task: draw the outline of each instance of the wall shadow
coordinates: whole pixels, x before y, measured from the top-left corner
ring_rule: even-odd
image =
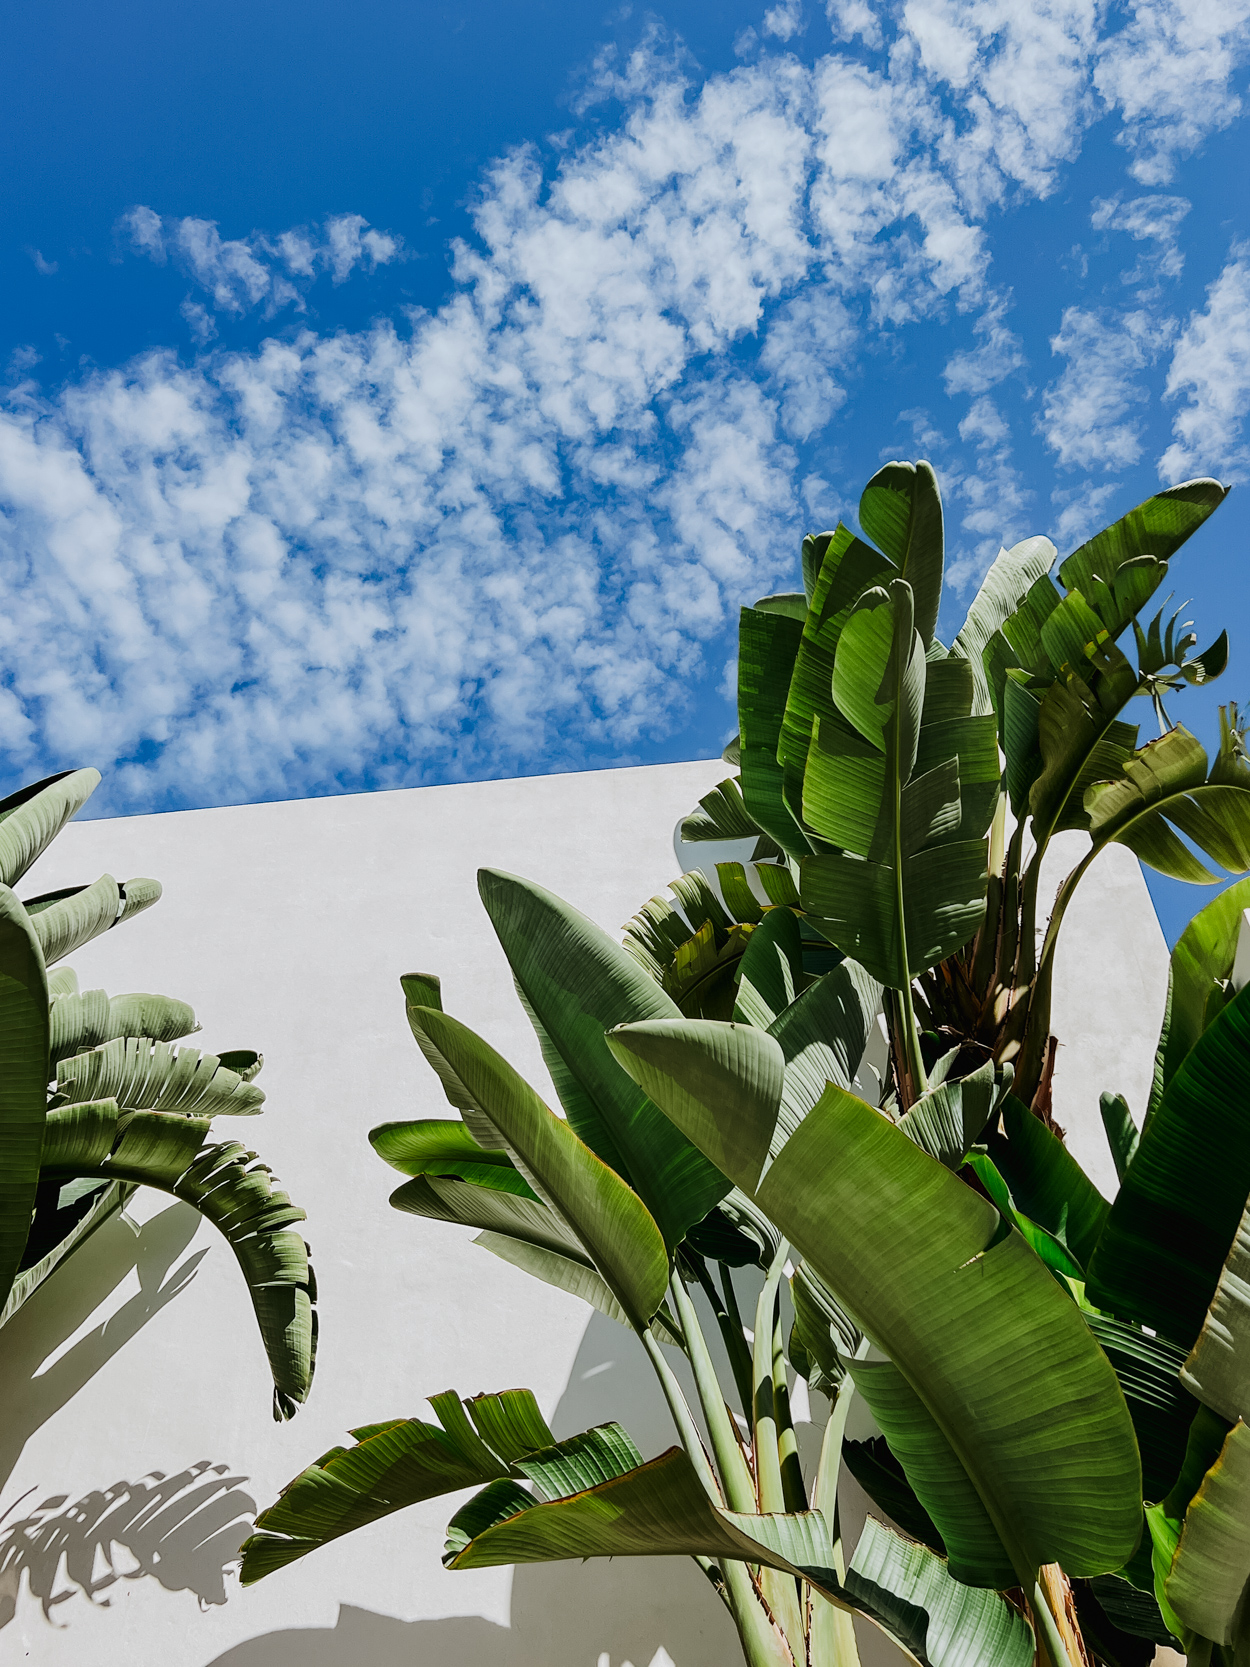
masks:
[[[111,1605],[110,1590],[119,1583],[154,1576],[168,1591],[191,1591],[203,1605],[226,1603],[226,1576],[257,1507],[254,1499],[239,1486],[247,1478],[229,1475],[227,1467],[202,1460],[169,1477],[155,1471],[135,1482],[120,1481],[70,1502],[67,1495],[53,1496],[32,1507],[27,1504],[35,1489],[14,1504],[0,1521],[0,1629],[13,1619],[25,1575],[30,1596],[41,1604],[45,1620],[54,1621],[59,1607],[77,1595],[103,1607]],[[27,1503],[26,1514],[12,1518]]]
[[[189,1205],[175,1204],[143,1224],[137,1234],[116,1215],[107,1222],[49,1278],[0,1332],[0,1489],[6,1483],[28,1439],[63,1407],[130,1340],[189,1283],[206,1251],[199,1251],[174,1268],[197,1231],[201,1218]],[[104,1322],[83,1335],[43,1372],[43,1364],[64,1344],[132,1271],[137,1271],[141,1289]]]

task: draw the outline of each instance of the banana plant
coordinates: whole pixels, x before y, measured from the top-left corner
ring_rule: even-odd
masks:
[[[878,471],[860,497],[861,538],[844,527],[803,541],[803,592],[767,597],[742,612],[739,652],[739,735],[726,754],[741,767],[682,824],[685,840],[757,839],[754,868],[770,901],[785,871],[799,889],[804,931],[818,932],[881,979],[894,1062],[892,1092],[903,1112],[925,1092],[934,1060],[961,1049],[957,1075],[988,1059],[1014,1067],[1016,1093],[1050,1119],[1050,994],[1059,927],[1076,886],[1097,853],[1116,840],[1167,874],[1203,884],[1219,878],[1177,835],[1233,874],[1250,865],[1250,809],[1239,718],[1230,706],[1216,763],[1168,717],[1163,696],[1212,680],[1227,664],[1227,635],[1196,655],[1196,636],[1162,609],[1144,626],[1137,617],[1167,578],[1170,560],[1227,495],[1218,481],[1195,480],[1157,494],[1074,551],[1051,577],[1057,551],[1047,538],[1033,537],[1003,551],[988,572],[949,650],[935,636],[944,557],[941,495],[930,465],[895,462]],[[1041,867],[1055,835],[1071,828],[1091,833],[1091,850],[1062,888],[1037,952]],[[1164,732],[1145,746],[1123,714],[1136,696],[1151,699]],[[1137,666],[1119,644],[1132,625]]]
[[[1242,1109],[1250,1092],[1250,990],[1233,966],[1250,964],[1250,878],[1233,885],[1196,916],[1172,953],[1168,1000],[1149,1103],[1140,1129],[1122,1095],[1103,1094],[1103,1121],[1121,1185],[1114,1201],[1103,1198],[1057,1135],[1008,1090],[961,1107],[963,1118],[924,1115],[935,1093],[897,1122],[831,1082],[796,1128],[783,1112],[774,1039],[761,1027],[693,1018],[625,1024],[608,1041],[638,1083],[800,1251],[789,1358],[815,1388],[840,1368],[849,1373],[883,1433],[871,1441],[843,1443],[843,1459],[875,1503],[963,1582],[1032,1591],[1046,1660],[1145,1664],[1159,1643],[1184,1649],[1191,1660],[1235,1667],[1250,1648],[1250,1150]]]
[[[732,1617],[750,1667],[857,1667],[854,1615],[862,1615],[917,1661],[936,1667],[1030,1667],[1036,1643],[1020,1608],[883,1521],[871,1519],[855,1547],[844,1546],[836,1494],[845,1424],[869,1345],[810,1268],[803,1274],[806,1311],[836,1314],[845,1356],[814,1342],[829,1368],[817,1383],[833,1404],[817,1466],[804,1473],[794,1431],[780,1295],[792,1251],[752,1198],[733,1184],[725,1154],[680,1130],[620,1063],[607,1036],[623,1025],[685,1023],[660,967],[641,964],[637,922],[625,948],[551,893],[510,875],[483,869],[479,888],[539,1040],[562,1110],[557,1115],[488,1043],[443,1010],[440,980],[427,973],[401,979],[411,1032],[459,1115],[382,1124],[370,1137],[376,1150],[407,1178],[390,1200],[398,1210],[475,1227],[479,1248],[585,1301],[633,1332],[656,1374],[674,1423],[674,1446],[648,1460],[615,1422],[558,1441],[528,1390],[462,1398],[452,1390],[429,1396],[433,1417],[369,1423],[306,1469],[261,1516],[243,1550],[242,1581],[252,1583],[358,1527],[425,1499],[477,1487],[448,1525],[444,1563],[456,1569],[596,1556],[690,1555]],[[851,961],[819,974],[805,970],[797,910],[779,902],[761,919],[736,924],[746,945],[735,958],[737,1004],[752,1016],[718,1029],[766,1037],[780,1140],[804,1125],[829,1082],[852,1083],[879,1003],[880,985]],[[751,1265],[757,1292],[747,1331],[734,1271]],[[720,1329],[730,1366],[719,1380],[703,1328],[709,1319]],[[676,891],[696,916],[708,888],[690,876]],[[743,1092],[728,1054],[717,1078],[736,1108]],[[691,1403],[673,1368],[672,1349],[684,1356],[696,1391]],[[664,915],[648,917],[662,948]]]
[[[19,900],[13,888],[98,785],[99,772],[81,769],[46,778],[0,802],[0,1327],[142,1186],[151,1186],[191,1205],[224,1232],[246,1280],[273,1376],[275,1418],[290,1417],[309,1392],[315,1360],[315,1288],[305,1240],[293,1229],[306,1215],[273,1185],[269,1169],[243,1143],[215,1138],[211,1122],[217,1114],[256,1115],[265,1096],[254,1082],[263,1058],[250,1049],[218,1055],[172,1045],[200,1029],[191,1006],[168,997],[137,992],[110,998],[103,990],[80,991],[73,969],[54,963],[160,900],[161,887],[151,879],[117,882],[107,874],[92,884]]]

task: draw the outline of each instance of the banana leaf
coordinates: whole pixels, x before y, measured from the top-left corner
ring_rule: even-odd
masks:
[[[999,769],[993,718],[966,715],[973,695],[970,669],[966,671],[963,715],[952,718],[944,701],[934,722],[924,723],[929,670],[920,633],[914,628],[911,592],[899,579],[889,590],[866,591],[842,630],[834,666],[833,695],[837,710],[817,719],[803,783],[805,820],[835,849],[802,861],[802,904],[833,942],[881,983],[899,989],[971,938],[984,914],[988,860],[982,838],[995,809]]]
[[[1250,1126],[1241,1110],[1250,1096],[1250,985],[1209,1025],[1174,1075],[1145,1131],[1089,1262],[1087,1287],[1091,1302],[1121,1318],[1147,1324],[1184,1349],[1191,1348],[1202,1327],[1250,1192]]]
[[[1138,1439],[1143,1469],[1143,1498],[1152,1502],[1163,1500],[1178,1480],[1186,1455],[1190,1433],[1197,1406],[1178,1374],[1184,1358],[1183,1352],[1164,1338],[1155,1336],[1108,1315],[1085,1311],[1085,1320],[1112,1364],[1123,1390]]]
[[[536,1196],[505,1150],[483,1148],[461,1121],[446,1119],[419,1119],[384,1123],[369,1132],[370,1144],[389,1165],[407,1176],[455,1176],[474,1183],[532,1199]]]
[[[1112,840],[1125,845],[1148,865],[1172,877],[1194,883],[1212,883],[1218,878],[1178,837],[1183,834],[1216,863],[1236,873],[1250,868],[1250,766],[1225,745],[1208,773],[1206,749],[1182,726],[1177,726],[1127,759],[1116,779],[1092,784],[1084,796],[1095,847]]]
[[[1242,914],[1250,905],[1250,876],[1230,885],[1193,917],[1175,946],[1170,959],[1168,1000],[1155,1066],[1148,1116],[1155,1110],[1162,1094],[1226,997],[1222,987],[1232,973]]]
[[[923,1546],[905,1539],[869,1516],[844,1581],[846,1594],[879,1620],[886,1631],[921,1661],[933,1667],[1032,1667],[1035,1647],[1033,1635],[1025,1619],[995,1592],[964,1586],[951,1577],[943,1560]]]
[[[742,794],[748,814],[787,856],[798,859],[812,848],[784,795],[784,771],[778,760],[782,725],[806,627],[790,617],[757,608],[743,608],[740,616],[738,672],[738,711],[740,727],[740,759]]]
[[[0,1307],[6,1304],[25,1249],[38,1186],[46,1116],[49,1036],[49,1003],[47,977],[41,950],[28,915],[7,886],[0,886]]]
[[[952,647],[970,663],[975,688],[973,711],[975,715],[993,714],[995,707],[993,690],[984,665],[984,655],[989,642],[1019,607],[1033,584],[1048,573],[1056,555],[1055,546],[1047,537],[1034,536],[1019,542],[1010,549],[1002,549],[986,574],[968,610],[965,621]]]
[[[1172,1565],[1165,1582],[1166,1596],[1181,1623],[1199,1636],[1228,1646],[1245,1633],[1245,1595],[1250,1576],[1250,1427],[1238,1421],[1228,1435],[1218,1460],[1207,1474],[1186,1513]]]
[[[627,952],[591,921],[546,890],[498,870],[479,870],[479,891],[519,986],[545,1037],[580,1092],[565,1106],[575,1132],[634,1188],[658,1225],[670,1252],[729,1190],[724,1178],[674,1127],[619,1068],[605,1044],[604,1032],[623,1021],[678,1016],[679,1010]]]
[[[274,1379],[274,1417],[290,1417],[309,1392],[315,1363],[315,1286],[304,1239],[290,1228],[307,1218],[286,1193],[274,1189],[269,1170],[248,1150],[233,1142],[205,1145],[209,1118],[142,1110],[124,1118],[114,1101],[70,1105],[48,1112],[41,1178],[98,1177],[106,1181],[153,1186],[193,1206],[226,1236],[247,1284]]]
[[[413,1016],[504,1137],[529,1184],[568,1224],[635,1326],[643,1329],[661,1305],[668,1280],[668,1258],[660,1231],[638,1195],[578,1137],[572,1128],[545,1106],[531,1087],[484,1041],[448,1015],[426,1008]]]
[[[1250,1417],[1250,1204],[1242,1216],[1231,1247],[1219,1277],[1211,1305],[1194,1346],[1180,1370],[1180,1381],[1200,1401],[1231,1422]]]
[[[85,1053],[61,1061],[58,1065],[54,1105],[113,1099],[123,1111],[146,1110],[201,1116],[259,1114],[265,1098],[264,1092],[221,1064],[218,1056],[149,1040],[146,1036],[123,1036]]]
[[[11,888],[32,865],[66,824],[76,814],[102,779],[94,768],[61,772],[25,787],[0,801],[0,883]]]
[[[143,1037],[165,1043],[176,1041],[200,1029],[190,1005],[159,995],[133,993],[111,998],[102,990],[92,990],[79,994],[76,990],[53,998],[50,1023],[50,1061],[52,1065],[121,1037]]]
[[[1019,1577],[1031,1583],[1039,1565],[1058,1561],[1074,1577],[1121,1568],[1139,1538],[1141,1468],[1132,1424],[1118,1381],[1070,1299],[1016,1233],[1005,1232],[998,1212],[870,1107],[833,1084],[765,1170],[778,1107],[761,1088],[742,1096],[732,1121],[721,1109],[720,1082],[709,1077],[705,1062],[721,1046],[709,1033],[725,1027],[688,1022],[623,1027],[610,1038],[615,1053],[643,1086],[773,1220],[823,1277],[862,1329],[897,1366],[946,1435],[986,1507]],[[1027,1396],[1021,1396],[1020,1361],[1029,1360]]]
[[[1166,574],[1166,565],[1159,571],[1150,563],[1165,564],[1225,499],[1229,489],[1211,478],[1199,478],[1176,485],[1152,496],[1085,543],[1064,561],[1058,573],[1067,590],[1079,589],[1098,611],[1103,624],[1113,638],[1119,635]]]
[[[46,964],[50,965],[111,928],[118,920],[122,907],[121,890],[112,876],[106,874],[89,886],[70,888],[23,901],[40,944]]]
[[[809,1580],[826,1600],[845,1608],[853,1602],[918,1660],[934,1667],[1029,1667],[1034,1641],[1027,1625],[996,1593],[960,1586],[931,1552],[908,1543],[879,1523],[868,1523],[843,1583],[835,1571],[828,1525],[819,1510],[787,1515],[746,1515],[723,1510],[709,1500],[684,1453],[674,1449],[656,1459],[572,1496],[529,1505],[490,1524],[448,1559],[454,1569],[601,1556],[688,1554],[747,1561]]]
[[[1084,1172],[1067,1146],[1014,1095],[1007,1095],[1001,1105],[1003,1133],[988,1140],[989,1155],[1005,1179],[1019,1208],[1067,1249],[1083,1270],[1087,1265],[1111,1207]]]
[[[942,1539],[951,1576],[963,1584],[1004,1590],[1018,1581],[1010,1557],[968,1473],[930,1411],[892,1361],[848,1358],[844,1363],[901,1466],[908,1485]]]
[[[257,1516],[254,1534],[242,1544],[242,1583],[247,1586],[336,1538],[412,1504],[469,1487],[520,1475],[516,1461],[557,1445],[530,1390],[517,1389],[463,1400],[451,1390],[429,1398],[438,1424],[415,1419],[396,1419],[352,1430],[356,1446],[331,1448],[285,1487],[276,1502]]]
[[[845,624],[857,600],[867,588],[899,575],[891,562],[840,524],[835,531],[804,543],[804,560],[813,572],[813,585],[808,613],[791,659],[792,675],[763,687],[762,696],[780,697],[780,705],[769,708],[769,717],[781,713],[780,727],[761,735],[761,748],[771,739],[773,769],[781,765],[776,790],[788,815],[792,813],[784,798],[786,782],[802,784],[816,715],[828,713],[836,647]],[[804,837],[789,854],[803,856],[810,848]],[[740,670],[740,708],[742,699]]]
[[[131,1185],[116,1182],[102,1187],[93,1195],[89,1206],[69,1230],[40,1257],[22,1268],[14,1279],[6,1302],[0,1310],[0,1328],[8,1321],[61,1263],[77,1250],[108,1220],[125,1205],[136,1189]]]

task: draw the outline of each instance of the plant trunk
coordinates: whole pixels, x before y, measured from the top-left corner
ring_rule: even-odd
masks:
[[[1070,1583],[1058,1564],[1045,1565],[1039,1570],[1038,1587],[1072,1667],[1093,1667],[1086,1649],[1076,1613],[1075,1604]],[[1043,1647],[1039,1626],[1038,1650],[1035,1659],[1036,1667],[1050,1667],[1050,1657]]]

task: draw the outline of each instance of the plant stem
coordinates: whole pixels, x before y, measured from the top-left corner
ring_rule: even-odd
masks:
[[[808,1510],[808,1502],[790,1410],[790,1402],[783,1334],[780,1317],[778,1312],[772,1343],[772,1373],[774,1408],[778,1431],[778,1449],[786,1508],[793,1513]]]
[[[679,1274],[675,1271],[670,1281],[670,1293],[681,1327],[727,1503],[734,1510],[748,1513],[756,1508],[750,1473],[690,1297]]]
[[[659,1343],[649,1327],[640,1334],[647,1353],[656,1372],[682,1446],[711,1499],[717,1504],[722,1502],[720,1489],[700,1435],[679,1383],[664,1357]]]
[[[744,1562],[724,1558],[719,1564],[725,1585],[725,1599],[735,1622],[747,1667],[795,1667],[794,1659],[778,1629],[773,1625]],[[658,1378],[683,1447],[714,1505],[720,1507],[722,1500],[717,1481],[686,1399],[651,1329],[641,1331],[642,1342]]]
[[[690,1259],[713,1311],[724,1342],[744,1418],[749,1419],[750,1411],[751,1361],[735,1299],[731,1310],[727,1299],[718,1292],[702,1257],[691,1256]],[[720,1263],[722,1286],[731,1300],[732,1296],[731,1276],[724,1263]]]
[[[757,1303],[753,1342],[753,1443],[759,1511],[779,1514],[787,1509],[780,1463],[779,1436],[773,1386],[773,1353],[774,1319],[778,1287],[790,1246],[783,1238],[771,1263]]]
[[[1030,1603],[1036,1625],[1036,1638],[1040,1654],[1049,1667],[1078,1667],[1071,1660],[1056,1619],[1049,1606],[1047,1595],[1040,1580],[1034,1582]]]

